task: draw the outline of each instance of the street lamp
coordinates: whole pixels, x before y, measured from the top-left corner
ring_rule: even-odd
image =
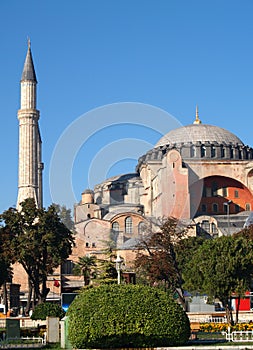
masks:
[[[117,274],[118,276],[117,275],[118,279],[117,277],[118,284],[120,284],[120,279],[121,265],[123,261],[123,258],[122,260],[118,252],[117,253],[117,257],[115,261],[116,265]]]
[[[230,205],[232,202],[232,200],[230,200],[224,204],[227,206],[227,226],[228,236],[230,233]]]

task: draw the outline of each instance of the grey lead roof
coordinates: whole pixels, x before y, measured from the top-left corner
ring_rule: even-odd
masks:
[[[32,81],[37,83],[37,81],[34,67],[31,50],[30,45],[30,43],[28,43],[28,48],[26,57],[22,74],[21,81],[28,81],[26,80]]]
[[[162,146],[169,144],[176,144],[190,142],[195,143],[199,141],[202,142],[217,142],[222,144],[227,143],[238,144],[243,145],[243,142],[235,135],[229,131],[225,129],[216,126],[204,124],[192,124],[183,127],[172,130],[161,138],[158,142],[155,147]]]

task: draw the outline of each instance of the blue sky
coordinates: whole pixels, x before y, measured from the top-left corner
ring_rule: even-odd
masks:
[[[44,205],[48,206],[52,201],[72,207],[75,201],[79,201],[82,191],[109,176],[134,171],[137,158],[157,142],[161,135],[171,129],[174,119],[182,126],[193,122],[196,104],[198,104],[200,117],[203,123],[216,125],[232,131],[246,144],[253,146],[252,126],[253,106],[253,41],[252,0],[106,0],[51,1],[3,0],[0,4],[0,31],[1,41],[0,72],[1,118],[2,131],[0,141],[2,165],[0,188],[0,212],[16,204],[18,164],[18,128],[17,111],[19,107],[19,84],[27,48],[27,36],[31,39],[33,57],[38,81],[38,108],[41,114],[40,125],[43,143],[44,179]],[[73,159],[69,162],[62,151],[60,163],[65,166],[52,176],[57,179],[59,196],[52,193],[51,173],[56,171],[53,166],[55,150],[66,133],[73,126],[77,126],[83,137],[83,144],[77,144]],[[117,106],[123,103],[132,103],[145,106],[169,113],[168,128],[164,120],[148,115],[144,124],[145,110],[142,116],[130,119],[119,113],[117,120],[112,123],[110,117],[111,110],[105,109],[104,114],[96,113],[103,106]],[[61,177],[65,172],[69,174],[74,197],[64,196],[65,186]],[[77,136],[65,140],[71,149]],[[121,151],[124,161],[119,162]],[[91,124],[96,128],[90,131]],[[130,143],[135,146],[130,150]],[[80,119],[83,123],[78,127]]]

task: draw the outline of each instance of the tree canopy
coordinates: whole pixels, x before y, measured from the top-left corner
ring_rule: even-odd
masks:
[[[44,302],[49,291],[46,285],[47,276],[53,273],[54,269],[67,259],[71,252],[74,244],[74,238],[72,233],[61,221],[53,205],[49,206],[48,209],[41,209],[37,208],[35,202],[31,197],[21,203],[21,210],[19,211],[13,208],[6,210],[0,217],[2,224],[0,232],[0,236],[8,237],[3,244],[3,249],[9,252],[13,263],[17,262],[21,264],[28,275],[30,284],[34,294],[34,302]]]
[[[61,207],[61,205],[54,203],[52,205],[55,209],[55,210],[59,217],[61,221],[70,231],[75,232],[75,225],[72,216],[71,211],[72,210],[65,207],[67,206],[63,205]]]
[[[250,289],[253,272],[253,240],[248,238],[242,234],[233,236],[224,236],[213,239],[206,240],[196,248],[195,253],[191,255],[187,254],[189,259],[184,265],[183,270],[184,288],[191,292],[200,292],[208,294],[211,297],[220,299],[226,308],[228,320],[233,323],[231,308],[231,297],[235,294],[240,297],[244,295],[245,291]]]
[[[84,279],[84,284],[85,286],[89,285],[91,278],[94,278],[96,273],[96,265],[97,267],[96,260],[97,260],[96,257],[91,255],[91,256],[85,255],[87,256],[79,257],[78,261],[75,265],[73,269],[74,276],[75,275],[82,275]]]
[[[139,243],[138,252],[135,261],[135,265],[137,274],[137,278],[147,282],[149,285],[159,285],[166,289],[170,289],[173,293],[177,292],[179,297],[181,298],[181,302],[184,303],[183,296],[181,290],[182,280],[181,275],[176,258],[175,249],[175,244],[184,237],[186,237],[187,232],[187,228],[176,219],[172,218],[168,218],[161,226],[158,232],[151,232],[144,236]]]

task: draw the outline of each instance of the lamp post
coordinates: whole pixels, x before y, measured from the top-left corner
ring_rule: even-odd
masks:
[[[227,207],[227,226],[228,236],[230,233],[230,205],[232,202],[232,200],[230,200],[226,203],[225,204]]]
[[[120,257],[119,253],[117,251],[117,257],[115,261],[116,265],[117,275],[117,279],[119,285],[121,283],[120,280],[121,265],[123,261]]]

